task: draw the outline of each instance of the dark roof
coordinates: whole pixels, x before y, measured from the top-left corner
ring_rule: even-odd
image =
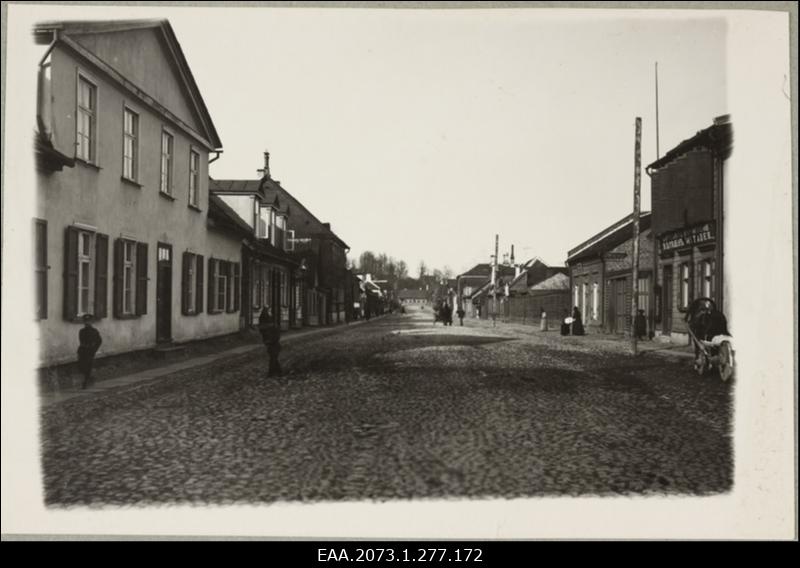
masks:
[[[577,260],[594,256],[611,249],[632,238],[633,236],[633,214],[631,213],[612,225],[569,251],[568,256],[567,263],[574,262]],[[651,212],[640,212],[640,231],[647,230],[650,226],[651,216]]]
[[[656,170],[668,164],[679,157],[696,148],[707,148],[712,150],[724,160],[730,156],[732,149],[732,126],[729,115],[724,115],[715,119],[713,125],[697,132],[694,136],[681,142],[659,159],[647,166],[647,170]]]
[[[490,276],[492,271],[492,267],[491,263],[481,263],[476,265],[466,272],[459,275],[459,277],[468,276]],[[509,275],[513,275],[515,271],[514,267],[503,265],[498,265],[497,269],[498,275],[508,276]]]
[[[331,230],[328,224],[322,222],[299,201],[276,181],[267,177],[255,180],[218,180],[209,178],[209,190],[214,193],[234,195],[238,194],[259,195],[265,203],[274,204],[280,213],[291,215],[291,206],[299,208],[319,224],[321,230],[314,234],[330,236],[343,247],[349,249],[349,245]]]
[[[426,291],[417,289],[407,290],[409,289],[403,289],[398,292],[398,299],[427,299],[429,295]]]
[[[222,144],[205,103],[187,61],[184,53],[168,20],[164,19],[143,19],[141,20],[81,21],[60,21],[39,23],[34,26],[34,36],[37,43],[44,44],[50,43],[54,31],[68,35],[76,35],[92,33],[107,33],[152,28],[160,30],[164,39],[173,55],[179,71],[178,75],[184,82],[191,101],[211,143],[215,149],[220,149]]]

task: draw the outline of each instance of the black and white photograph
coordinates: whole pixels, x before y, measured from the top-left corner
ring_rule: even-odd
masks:
[[[689,9],[536,3],[279,3],[59,4],[3,3],[2,538],[180,537],[431,539],[635,539],[796,540],[797,340],[796,155],[796,59],[789,58],[798,12],[782,1],[740,11],[723,1]]]

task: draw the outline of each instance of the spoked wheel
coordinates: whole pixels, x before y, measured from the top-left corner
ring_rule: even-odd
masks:
[[[732,378],[734,374],[734,359],[733,350],[729,342],[724,342],[720,345],[719,354],[719,371],[721,379],[725,382]]]

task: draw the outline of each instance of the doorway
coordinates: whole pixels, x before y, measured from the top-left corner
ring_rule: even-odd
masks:
[[[673,312],[673,269],[672,265],[663,265],[662,310],[662,332],[665,336],[671,334]]]
[[[172,289],[172,246],[168,244],[158,243],[157,254],[156,319],[156,323],[157,343],[167,343],[171,342]]]

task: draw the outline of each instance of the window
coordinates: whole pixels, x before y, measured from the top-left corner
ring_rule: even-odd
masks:
[[[34,234],[35,252],[35,277],[36,299],[36,317],[39,319],[47,319],[48,300],[47,295],[47,273],[48,269],[47,258],[47,221],[38,219],[34,223],[35,236]]]
[[[258,207],[258,215],[256,229],[256,234],[257,238],[262,238],[266,239],[270,237],[270,225],[271,207]]]
[[[76,157],[87,162],[94,163],[96,159],[96,124],[97,102],[97,87],[83,76],[78,75],[78,84],[76,122]]]
[[[173,176],[172,169],[173,171],[174,140],[173,136],[166,131],[162,131],[161,148],[161,163],[160,186],[160,191],[168,195],[172,195]]]
[[[67,226],[65,238],[64,305],[64,318],[69,321],[74,321],[87,314],[100,318],[107,317],[108,236],[94,231],[76,226]]]
[[[592,285],[592,319],[596,321],[599,319],[598,313],[599,309],[599,284],[595,281]]]
[[[240,264],[232,262],[214,259],[209,259],[209,313],[232,312],[239,310],[240,297],[239,293],[240,271]]]
[[[289,295],[288,278],[286,272],[280,271],[280,299],[282,307],[289,307]]]
[[[183,315],[195,315],[203,311],[203,265],[204,257],[187,251],[183,253],[182,268],[182,299],[181,303]]]
[[[138,178],[138,150],[139,128],[139,115],[126,107],[123,112],[124,116],[123,123],[124,121],[123,130],[124,134],[123,139],[123,177],[136,182]]]
[[[91,292],[93,291],[92,270],[93,263],[92,246],[94,237],[93,233],[79,232],[78,241],[78,316],[92,313],[93,304],[93,300]]]
[[[691,271],[689,263],[682,263],[680,270],[681,283],[680,294],[680,305],[681,309],[688,309],[691,299]]]
[[[147,275],[147,244],[126,238],[120,238],[115,241],[114,286],[114,317],[122,319],[136,317],[146,313]]]
[[[701,263],[702,277],[702,296],[713,299],[714,289],[714,260],[706,260]]]
[[[198,206],[199,171],[200,157],[199,153],[191,149],[189,164],[190,168],[189,177],[189,204],[196,207]]]
[[[135,292],[136,280],[135,276],[136,266],[136,243],[132,241],[123,241],[123,302],[122,311],[123,315],[133,315],[135,311]]]
[[[216,311],[223,311],[226,305],[227,289],[228,280],[227,275],[227,262],[223,261],[219,261],[215,263],[216,271],[215,273],[216,293],[215,307]]]

